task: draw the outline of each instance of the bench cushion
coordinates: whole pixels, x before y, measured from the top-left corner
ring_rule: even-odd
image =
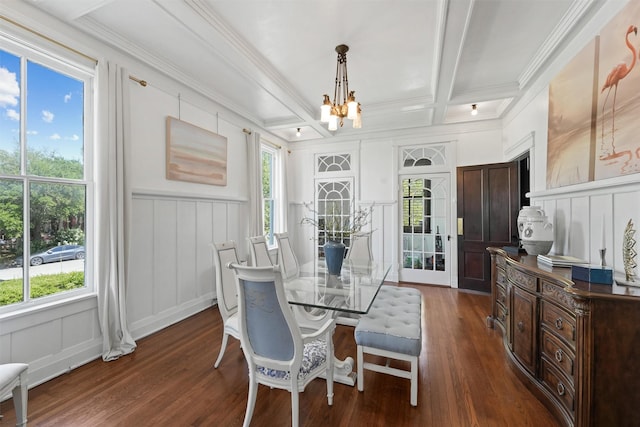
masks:
[[[383,285],[380,290],[368,313],[361,317],[355,329],[354,334],[357,345],[375,348],[413,356],[419,356],[421,349],[421,293],[417,289]]]

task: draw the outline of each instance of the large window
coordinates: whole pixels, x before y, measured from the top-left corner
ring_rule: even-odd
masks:
[[[280,178],[280,166],[279,149],[267,144],[261,144],[262,171],[263,233],[267,240],[268,246],[273,247],[275,243],[274,233],[280,232],[281,217],[280,213],[281,209],[279,202],[280,188],[281,179]]]
[[[93,71],[83,66],[63,61],[59,55],[53,58],[11,40],[0,37],[0,311],[12,310],[27,302],[42,302],[74,292],[87,290],[85,282],[85,257],[91,253],[86,242],[91,229],[87,213],[90,180],[89,147],[86,136],[90,133],[92,116],[90,105]]]

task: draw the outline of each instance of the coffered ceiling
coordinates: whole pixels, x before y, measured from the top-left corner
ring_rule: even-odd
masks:
[[[126,52],[194,88],[274,134],[290,141],[393,130],[501,118],[508,112],[563,45],[602,4],[602,0],[163,0],[20,0],[42,9],[65,22]],[[337,54],[334,47],[345,43],[351,50],[347,53],[349,85],[362,105],[363,129],[352,129],[350,121],[333,133],[319,119],[319,108],[324,92],[333,95]],[[470,116],[471,104],[478,104],[479,115]],[[302,138],[295,137],[296,128],[301,128]]]

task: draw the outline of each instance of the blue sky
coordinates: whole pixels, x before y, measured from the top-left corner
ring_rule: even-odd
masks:
[[[53,152],[68,159],[83,160],[83,82],[59,73],[36,63],[27,61],[27,79],[28,85],[26,121],[27,149]],[[0,49],[0,150],[14,151],[19,137],[21,103],[25,101],[20,96],[20,58]]]

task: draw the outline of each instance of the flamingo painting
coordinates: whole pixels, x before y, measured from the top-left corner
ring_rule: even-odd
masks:
[[[629,66],[624,63],[620,63],[611,70],[601,90],[601,93],[608,89],[608,91],[603,103],[602,110],[602,148],[604,157],[600,156],[602,160],[615,154],[614,136],[615,128],[615,107],[618,85],[622,79],[628,75],[634,67],[636,63],[637,51],[629,40],[629,36],[632,32],[636,36],[638,30],[636,26],[630,25],[627,30],[625,37],[626,46],[632,51],[632,60]],[[612,88],[614,88],[614,95],[612,103],[611,112],[612,117],[611,120],[611,153],[604,152],[604,125],[605,107]]]

